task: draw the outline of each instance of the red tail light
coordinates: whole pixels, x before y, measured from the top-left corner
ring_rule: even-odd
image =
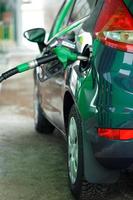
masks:
[[[98,128],[98,135],[101,137],[108,138],[106,139],[119,140],[126,140],[133,139],[133,130],[127,129],[110,129]]]
[[[105,0],[104,4],[97,22],[96,25],[95,30],[95,34],[96,38],[97,38],[105,44],[111,47],[119,49],[124,51],[133,52],[133,17],[129,12],[127,8],[123,2],[123,0]]]

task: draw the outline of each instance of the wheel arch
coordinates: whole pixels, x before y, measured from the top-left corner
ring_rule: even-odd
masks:
[[[70,111],[73,104],[75,104],[72,94],[68,91],[66,91],[64,97],[63,111],[64,117],[65,130],[67,130],[68,120]]]

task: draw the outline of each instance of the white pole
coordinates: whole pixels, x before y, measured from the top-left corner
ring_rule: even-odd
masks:
[[[22,11],[21,10],[22,0],[16,0],[16,29],[17,41],[17,45],[20,46],[22,45]]]

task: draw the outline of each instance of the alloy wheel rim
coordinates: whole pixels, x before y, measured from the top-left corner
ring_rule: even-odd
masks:
[[[70,120],[69,128],[68,141],[68,160],[69,176],[72,183],[73,185],[75,182],[77,177],[78,165],[78,138],[77,127],[76,122],[74,118],[73,116]]]

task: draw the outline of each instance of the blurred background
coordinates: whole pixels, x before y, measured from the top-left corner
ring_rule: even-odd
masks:
[[[53,23],[55,17],[60,6],[63,1],[64,0],[56,0],[56,4],[54,0],[45,1],[47,0],[0,0],[0,52],[6,52],[15,45],[24,46],[31,48],[35,50],[27,41],[23,39],[22,35],[25,30],[37,27],[42,27],[49,31]]]
[[[28,30],[29,29],[40,27],[45,28],[48,34],[49,33],[58,11],[63,2],[63,0],[56,0],[56,4],[54,0],[48,0],[50,1],[42,0],[0,0],[0,73],[1,73],[8,68],[8,66],[19,64],[19,63],[27,61],[27,59],[31,59],[39,54],[39,52],[37,44],[27,41],[23,36],[24,31]]]
[[[22,74],[19,74],[0,84],[0,199],[5,200],[71,200],[72,198],[69,191],[67,181],[66,150],[64,140],[59,135],[58,131],[56,129],[53,135],[38,135],[34,128],[34,114],[33,110],[34,104],[33,98],[34,94],[33,71],[29,71]],[[0,73],[2,73],[9,69],[34,58],[39,54],[37,44],[28,42],[23,37],[23,32],[31,28],[44,27],[48,34],[63,0],[0,0]]]

